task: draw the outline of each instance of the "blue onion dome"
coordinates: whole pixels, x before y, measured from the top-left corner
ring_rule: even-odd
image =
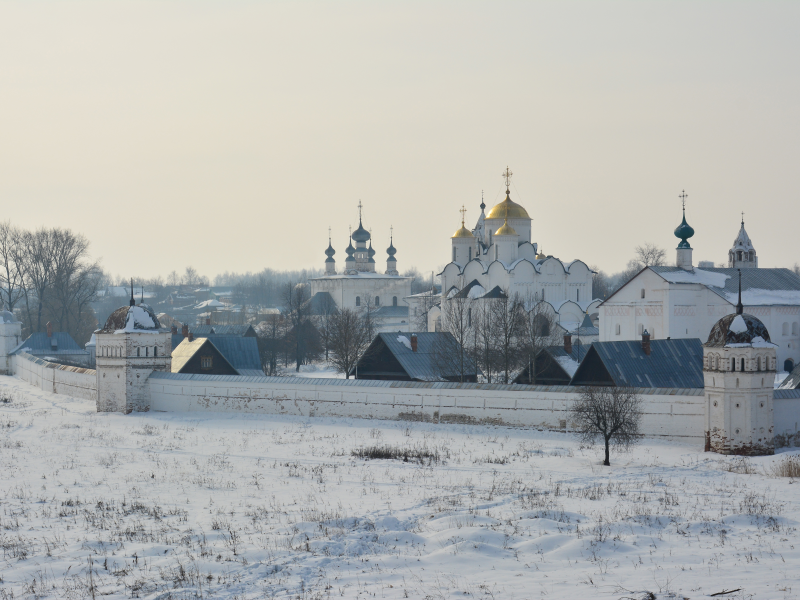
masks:
[[[355,249],[352,244],[352,239],[351,239],[349,244],[347,248],[346,249],[346,253],[350,256],[348,257],[353,257],[354,252],[355,254]]]
[[[686,222],[685,213],[684,209],[682,223],[674,230],[674,235],[683,241],[679,242],[678,248],[691,248],[687,240],[694,235],[694,229]]]
[[[352,239],[357,242],[367,242],[371,237],[369,232],[363,228],[363,226],[360,219],[358,229],[352,233]]]
[[[372,244],[370,240],[370,242],[368,250],[368,255],[370,258],[374,256],[376,253],[376,251],[372,248]]]
[[[387,253],[390,257],[394,257],[397,251],[393,245],[393,240],[390,240],[390,245],[387,249],[386,251]]]
[[[325,252],[325,253],[329,258],[333,257],[334,254],[335,256],[335,250],[333,249],[331,244],[329,240],[329,245]]]

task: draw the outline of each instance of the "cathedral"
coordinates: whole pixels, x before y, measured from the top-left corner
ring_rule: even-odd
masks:
[[[390,234],[390,243],[386,251],[386,269],[383,273],[377,272],[371,232],[363,227],[361,213],[363,207],[359,201],[359,227],[350,233],[343,270],[337,271],[334,248],[330,237],[325,260],[325,276],[311,279],[312,311],[318,315],[334,309],[350,308],[364,311],[369,310],[376,320],[378,332],[410,331],[409,307],[405,299],[411,295],[411,285],[413,278],[400,276],[397,268],[396,249],[393,244],[393,235]]]
[[[463,206],[461,227],[451,237],[451,259],[440,275],[442,283],[442,303],[459,294],[466,294],[472,300],[497,298],[499,294],[520,298],[528,305],[544,300],[553,318],[567,333],[578,329],[588,315],[596,326],[599,301],[592,298],[592,271],[582,260],[565,261],[550,255],[545,255],[532,239],[532,219],[525,208],[511,199],[510,189],[511,171],[507,169],[503,174],[506,187],[506,198],[486,213],[486,205],[481,201],[480,215],[473,229],[466,229]]]

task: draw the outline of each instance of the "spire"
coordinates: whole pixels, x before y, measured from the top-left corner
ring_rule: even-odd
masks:
[[[743,307],[741,297],[741,269],[738,269],[739,283],[738,296],[738,300],[736,308],[736,314],[739,315],[743,314]]]
[[[131,277],[131,295],[129,304],[131,307],[135,306],[135,301],[133,291],[133,281]]]
[[[484,200],[484,192],[482,189],[482,197],[480,207],[482,212],[484,211],[486,206]]]

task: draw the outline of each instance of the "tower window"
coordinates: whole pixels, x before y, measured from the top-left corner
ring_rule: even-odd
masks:
[[[452,250],[452,261],[455,262],[456,260],[456,247],[454,246]]]
[[[355,300],[355,304],[357,307],[361,306],[361,301],[360,296],[356,296]]]
[[[735,371],[736,369],[736,360],[737,359],[733,358],[731,360],[731,371]]]
[[[467,319],[468,323],[467,321],[468,328],[472,326],[472,319],[471,308],[472,307],[468,308]]]
[[[580,289],[577,289],[576,292],[576,301],[579,302],[580,300]]]
[[[740,369],[743,373],[745,370],[745,360],[743,357],[741,360],[741,367]]]
[[[471,261],[472,257],[472,247],[469,247],[468,250],[468,261]]]
[[[616,324],[615,329],[615,334],[620,336],[621,328],[620,324]]]
[[[375,298],[375,306],[380,306],[380,299],[377,295]]]
[[[156,357],[157,355],[157,347],[154,347],[154,351],[153,356]]]
[[[145,350],[145,356],[148,357],[149,355],[149,347],[146,347]]]
[[[201,359],[201,368],[204,369],[212,369],[213,365],[213,357],[211,356],[202,356]]]
[[[140,355],[140,348],[137,347],[137,357],[141,356]]]
[[[645,297],[645,290],[643,287],[641,290],[641,298],[644,299]]]
[[[395,307],[399,306],[398,305],[398,301],[396,296],[393,296],[392,302],[392,306]]]

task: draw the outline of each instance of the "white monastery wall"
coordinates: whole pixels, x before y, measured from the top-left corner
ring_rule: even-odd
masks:
[[[334,379],[325,384],[320,380],[298,383],[296,378],[245,378],[241,382],[229,377],[154,374],[148,380],[152,410],[172,412],[236,412],[306,416],[319,416],[414,420],[448,423],[475,423],[533,427],[558,430],[568,429],[567,408],[581,390],[576,388],[541,386],[484,386],[473,384],[432,384],[397,382],[344,382]],[[701,444],[703,440],[704,404],[702,390],[657,390],[654,395],[641,390],[644,401],[643,433],[648,436],[676,439]]]
[[[15,375],[21,379],[45,391],[95,401],[97,400],[97,379],[95,370],[60,365],[35,358],[27,354],[19,354],[13,357]]]

